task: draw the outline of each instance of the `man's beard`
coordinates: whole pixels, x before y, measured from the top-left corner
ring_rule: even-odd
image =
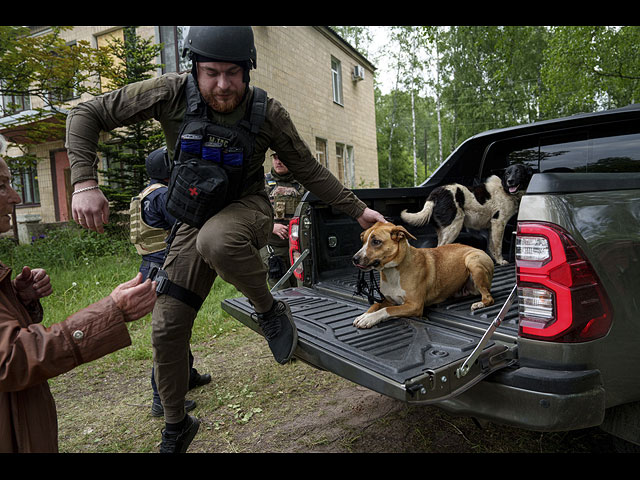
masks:
[[[240,92],[235,92],[228,100],[222,101],[217,100],[212,92],[206,92],[201,94],[205,100],[210,107],[215,111],[221,113],[228,113],[234,110],[241,102],[243,98],[243,94]]]

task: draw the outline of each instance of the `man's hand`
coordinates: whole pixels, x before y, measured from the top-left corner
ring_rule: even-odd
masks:
[[[288,237],[288,227],[289,226],[278,223],[274,223],[273,230],[273,234],[277,235],[279,238],[283,239],[287,239]]]
[[[31,270],[29,266],[24,266],[20,274],[17,275],[13,281],[14,287],[19,298],[25,305],[44,297],[50,295],[53,291],[49,276],[44,269],[37,268]]]
[[[134,278],[116,287],[110,295],[123,314],[126,322],[137,320],[153,310],[156,299],[156,288],[157,282],[148,279],[142,282],[142,274],[138,273]]]
[[[378,212],[367,207],[361,215],[357,220],[361,227],[366,230],[372,226],[377,222],[381,222],[386,223],[386,219]]]
[[[108,223],[109,215],[109,205],[107,199],[99,188],[83,191],[72,196],[72,216],[75,221],[83,227],[100,233],[104,233],[103,225]],[[76,183],[73,188],[76,190],[92,186],[97,186],[96,180],[88,180],[88,181]]]

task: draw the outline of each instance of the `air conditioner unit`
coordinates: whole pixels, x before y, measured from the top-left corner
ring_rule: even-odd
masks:
[[[365,71],[363,67],[359,65],[355,65],[353,70],[352,77],[353,81],[359,81],[364,79],[365,77]]]

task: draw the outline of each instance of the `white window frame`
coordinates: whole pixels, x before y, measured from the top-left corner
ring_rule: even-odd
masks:
[[[343,100],[342,83],[341,62],[333,56],[331,58],[331,69],[332,83],[333,101],[338,104],[342,106],[343,104]]]
[[[323,166],[328,169],[329,168],[328,155],[328,143],[326,139],[320,137],[316,137],[316,160]]]

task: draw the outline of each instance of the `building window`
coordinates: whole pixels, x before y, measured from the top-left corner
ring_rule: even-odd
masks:
[[[118,177],[123,173],[123,166],[117,155],[110,155],[109,152],[104,152],[101,163],[102,165],[102,172],[101,170],[103,184],[114,189],[124,189],[123,185],[118,181]],[[119,153],[123,150],[118,144],[114,147]],[[131,152],[130,148],[125,151]]]
[[[76,78],[74,77],[62,83],[60,83],[60,79],[52,79],[52,87],[49,93],[49,98],[52,103],[63,103],[79,97],[79,96],[75,88]],[[69,46],[74,47],[77,45],[76,41],[68,44]],[[60,84],[60,85],[53,86],[57,80]],[[55,55],[54,51],[51,55]]]
[[[338,168],[338,178],[346,187],[353,188],[355,185],[355,166],[354,161],[353,146],[337,143],[336,144],[336,156]]]
[[[336,146],[337,173],[338,180],[345,185],[345,145],[337,143]]]
[[[163,46],[161,53],[161,62],[163,65],[163,73],[174,72],[182,72],[190,69],[190,62],[188,58],[182,58],[182,54],[183,44],[189,28],[188,26],[159,26],[160,42]]]
[[[350,188],[355,188],[355,172],[354,151],[353,146],[346,145],[345,150],[345,166],[346,166],[345,170],[347,177],[348,181],[347,186]]]
[[[28,95],[14,95],[10,94],[0,96],[0,117],[5,116],[11,115],[23,111],[31,109],[30,98]]]
[[[40,200],[37,170],[35,167],[24,167],[12,172],[12,186],[20,196],[22,200],[21,205],[26,205],[39,204]]]
[[[316,159],[320,164],[326,168],[329,168],[327,154],[327,141],[324,139],[316,138]]]
[[[343,105],[342,92],[342,84],[341,65],[340,61],[332,57],[331,60],[332,89],[333,91],[333,101],[339,105]]]

